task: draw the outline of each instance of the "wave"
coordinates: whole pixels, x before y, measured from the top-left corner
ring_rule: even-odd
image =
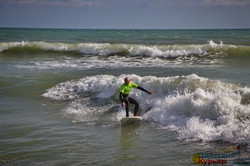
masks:
[[[136,75],[128,75],[132,81],[140,85],[146,89],[153,91],[154,95],[150,95],[138,90],[132,90],[130,95],[135,98],[140,104],[142,112],[143,118],[148,121],[159,124],[163,128],[174,130],[178,133],[179,139],[190,140],[195,140],[211,141],[222,140],[237,143],[250,143],[250,88],[216,80],[212,80],[194,74],[185,76],[162,77],[148,76],[143,77]],[[118,99],[119,85],[123,83],[123,79],[125,75],[116,76],[108,75],[96,75],[98,76],[86,77],[79,80],[74,80],[61,83],[47,90],[42,96],[59,101],[71,101],[71,104],[63,111],[66,117],[70,117],[76,122],[89,120],[92,118],[102,118],[104,113],[115,110],[109,117],[113,120],[117,121],[125,115],[124,111],[118,111],[120,108]],[[104,100],[109,101],[105,104]],[[101,116],[96,116],[97,113]]]
[[[88,55],[109,56],[117,55],[124,56],[144,56],[148,57],[169,58],[176,58],[195,55],[196,56],[201,56],[213,54],[217,54],[223,52],[227,54],[231,52],[245,51],[250,52],[250,47],[246,46],[238,46],[227,44],[223,44],[223,42],[217,44],[211,40],[207,44],[175,45],[154,45],[132,44],[125,44],[95,43],[52,43],[39,41],[35,42],[12,42],[0,43],[0,52],[10,52],[19,53],[23,51],[26,52],[42,52],[47,51],[64,52],[68,53],[71,52],[75,52],[84,54]]]

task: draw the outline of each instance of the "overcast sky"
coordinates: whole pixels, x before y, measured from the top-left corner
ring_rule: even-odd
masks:
[[[42,28],[81,28],[110,29],[199,29],[222,28],[250,28],[250,0],[0,0],[0,27],[19,27]]]

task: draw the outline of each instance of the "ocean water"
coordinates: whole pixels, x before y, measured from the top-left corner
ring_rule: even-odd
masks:
[[[145,166],[158,165],[223,165],[250,165],[250,30],[246,29],[238,30],[109,30],[20,29],[0,28],[0,165],[121,165]],[[120,86],[126,76],[139,85],[153,92],[151,96],[134,88],[130,95],[140,103],[140,113],[144,120],[141,125],[121,126],[120,121],[125,115],[124,109],[120,107],[118,96]]]

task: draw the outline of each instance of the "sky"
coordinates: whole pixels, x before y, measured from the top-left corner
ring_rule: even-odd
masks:
[[[86,29],[227,29],[250,28],[250,0],[0,0],[0,27],[14,27],[37,28],[63,28]]]

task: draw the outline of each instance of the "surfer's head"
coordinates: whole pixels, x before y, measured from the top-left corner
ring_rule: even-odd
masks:
[[[127,77],[125,77],[124,81],[127,86],[130,82],[130,79]]]

